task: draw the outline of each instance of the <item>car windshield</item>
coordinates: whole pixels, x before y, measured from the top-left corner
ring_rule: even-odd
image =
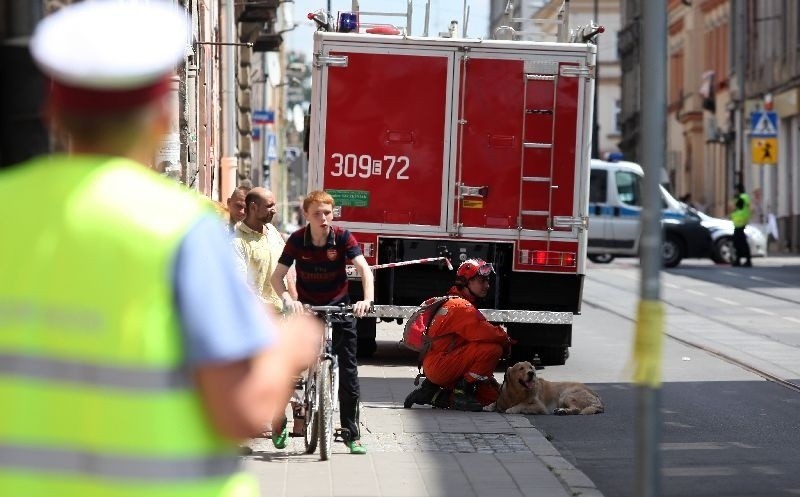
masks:
[[[675,199],[663,186],[659,185],[660,190],[661,188],[662,198],[664,203],[664,207],[673,210],[684,212],[688,211],[688,206],[685,204]]]

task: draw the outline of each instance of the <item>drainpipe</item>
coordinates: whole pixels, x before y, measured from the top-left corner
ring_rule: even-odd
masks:
[[[236,25],[233,0],[221,0],[220,17],[220,33],[222,42],[227,44],[222,46],[221,69],[221,144],[220,177],[221,199],[227,199],[237,183],[237,142],[235,89],[235,61]]]
[[[726,200],[732,197],[732,186],[739,183],[744,184],[745,144],[745,116],[746,93],[745,89],[746,49],[746,31],[745,4],[744,0],[734,0],[735,21],[734,21],[735,45],[734,49],[735,57],[737,92],[737,113],[735,125],[736,147],[736,157],[734,166],[733,177],[726,182]]]

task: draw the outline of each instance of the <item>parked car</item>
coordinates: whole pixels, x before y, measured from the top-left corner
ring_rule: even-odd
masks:
[[[712,252],[711,257],[714,262],[721,263],[732,263],[735,251],[733,245],[733,235],[734,227],[732,221],[725,219],[715,218],[684,204],[686,208],[691,210],[699,216],[703,225],[710,230],[712,241]],[[767,240],[762,231],[752,225],[748,225],[745,229],[745,231],[752,257],[765,257],[767,254]]]
[[[614,257],[625,256],[634,257],[639,256],[639,241],[641,233],[640,221],[642,209],[642,190],[643,170],[638,164],[622,161],[609,162],[593,159],[591,163],[589,208],[589,222],[587,254],[589,259],[598,263],[610,262]],[[663,267],[676,267],[683,258],[705,258],[712,256],[712,239],[709,229],[703,225],[698,214],[677,200],[664,188],[660,187],[662,202],[661,224],[663,228],[662,259]]]

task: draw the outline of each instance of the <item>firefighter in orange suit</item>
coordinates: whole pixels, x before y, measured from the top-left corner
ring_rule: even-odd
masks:
[[[405,400],[404,407],[409,408],[416,404],[471,411],[478,411],[495,401],[498,395],[498,386],[493,375],[498,362],[509,349],[511,340],[504,328],[489,323],[476,306],[476,302],[487,295],[490,283],[490,276],[494,273],[492,265],[480,259],[468,259],[459,266],[456,279],[448,294],[456,297],[447,301],[437,313],[427,331],[431,345],[422,362],[426,378],[420,386],[409,394]]]

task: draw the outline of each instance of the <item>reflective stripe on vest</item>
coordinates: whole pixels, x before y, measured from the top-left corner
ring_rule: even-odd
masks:
[[[78,383],[86,386],[112,388],[119,390],[163,392],[173,390],[189,390],[190,380],[187,369],[162,370],[87,364],[56,359],[0,353],[0,374],[62,382]]]
[[[148,497],[257,496],[254,479],[235,470],[236,446],[214,432],[185,368],[184,347],[173,302],[172,265],[181,240],[205,209],[196,195],[128,160],[99,157],[54,156],[35,160],[0,172],[0,229],[8,235],[0,246],[0,281],[14,281],[15,285],[0,285],[0,486],[4,495],[52,495]],[[42,201],[30,202],[31,191]],[[26,216],[20,216],[20,206],[25,206]]]
[[[83,451],[0,444],[0,467],[40,473],[66,473],[87,475],[112,479],[138,480],[146,482],[158,481],[176,481],[225,476],[235,471],[238,465],[238,458],[234,456],[214,456],[191,458],[169,458],[155,459],[144,457],[92,453]]]

